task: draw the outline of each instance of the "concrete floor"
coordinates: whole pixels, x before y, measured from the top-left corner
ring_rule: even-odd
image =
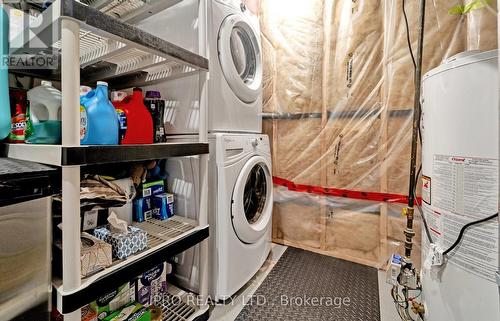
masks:
[[[233,301],[227,304],[218,304],[212,307],[212,312],[209,321],[234,321],[245,305],[270,272],[285,251],[287,247],[277,244],[273,244],[268,260],[265,262],[263,266],[244,288],[239,291]],[[385,283],[385,271],[379,271],[379,294],[381,321],[398,321],[400,320],[395,309],[394,304],[390,296],[390,286]]]

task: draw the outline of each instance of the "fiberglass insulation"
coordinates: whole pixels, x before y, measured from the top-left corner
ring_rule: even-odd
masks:
[[[413,66],[408,47],[401,0],[260,0],[260,9],[264,70],[264,132],[271,137],[275,184],[275,200],[273,226],[273,241],[296,246],[374,266],[381,267],[393,251],[402,249],[404,218],[400,215],[408,192],[413,101],[414,97]],[[460,0],[427,0],[423,61],[423,73],[427,72],[455,54],[467,50],[489,50],[497,47],[496,21],[496,6],[488,6],[462,14],[451,14],[449,9],[466,3]],[[417,46],[419,1],[406,1],[411,44],[415,53]],[[417,219],[414,258],[419,262],[420,223]]]

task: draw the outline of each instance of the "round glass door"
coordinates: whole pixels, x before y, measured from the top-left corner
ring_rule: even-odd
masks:
[[[237,236],[242,242],[249,243],[254,243],[262,237],[266,232],[271,223],[273,198],[272,193],[272,178],[269,170],[270,166],[269,162],[261,156],[255,156],[245,164],[236,181],[233,192],[232,213],[233,226]]]
[[[241,15],[231,15],[226,18],[222,24],[219,33],[218,45],[219,61],[225,78],[235,95],[244,102],[250,103],[255,101],[259,96],[262,80],[262,59],[259,39],[255,32],[248,22],[247,23]]]
[[[254,224],[261,218],[264,207],[266,203],[267,193],[267,183],[265,173],[263,168],[260,164],[256,164],[252,169],[249,174],[245,185],[243,199],[245,216],[249,224]]]
[[[242,81],[247,84],[251,83],[255,80],[257,65],[256,55],[255,51],[253,47],[252,41],[244,29],[236,25],[231,32],[230,41],[230,47],[232,59],[237,72]]]

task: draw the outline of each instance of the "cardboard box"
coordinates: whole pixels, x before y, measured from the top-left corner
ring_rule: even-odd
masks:
[[[112,245],[113,256],[119,259],[124,259],[131,255],[143,250],[147,247],[147,233],[143,230],[133,226],[128,226],[128,233],[113,233],[106,227],[102,227],[94,230],[94,235],[98,238]]]
[[[164,220],[168,219],[174,215],[174,195],[169,193],[164,193],[162,194],[156,195],[152,197],[153,209],[153,217],[157,219]]]
[[[140,191],[139,196],[142,197],[147,197],[164,193],[165,191],[164,181],[162,180],[157,180],[159,181],[148,182],[143,184],[142,187],[142,191]]]
[[[116,311],[104,319],[103,321],[151,321],[151,312],[145,307],[138,303],[133,303],[117,311]]]
[[[133,203],[133,207],[134,221],[139,222],[143,222],[147,220],[152,218],[153,214],[153,209],[152,198],[150,197],[142,197],[134,199]]]
[[[138,277],[137,282],[137,295],[136,300],[145,306],[155,304],[155,302],[162,301],[162,294],[166,292],[167,287],[167,283],[166,279],[168,272],[169,274],[168,268],[170,265],[165,262],[149,270],[144,273]]]
[[[135,284],[127,282],[122,285],[117,289],[101,296],[95,301],[90,304],[90,308],[96,313],[99,320],[104,320],[108,317],[113,314],[114,311],[118,310],[134,301],[135,291]]]
[[[87,233],[83,232],[81,235],[81,276],[84,277],[95,273],[111,265],[112,263],[112,246],[104,241],[91,235]]]

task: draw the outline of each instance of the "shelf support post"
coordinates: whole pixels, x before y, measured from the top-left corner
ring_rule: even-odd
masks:
[[[208,79],[209,75],[208,72],[201,71],[199,76],[200,102],[199,135],[199,141],[202,143],[208,143]],[[208,223],[208,164],[209,154],[203,154],[198,157],[200,157],[199,167],[200,179],[200,207],[198,224],[205,227]],[[201,302],[205,305],[208,304],[208,268],[209,247],[208,238],[200,243],[199,262],[199,293]],[[207,24],[207,0],[200,0],[199,5],[199,47],[200,55],[206,58],[208,56],[207,41],[208,37],[206,28]]]
[[[62,44],[61,53],[62,111],[62,146],[80,146],[80,112],[79,108],[80,62],[79,24],[75,20],[61,18],[61,38]],[[80,246],[80,166],[62,167],[62,222],[63,230],[62,234],[63,242],[63,292],[74,291],[81,285]],[[80,309],[65,315],[65,320],[76,321],[81,320]]]

